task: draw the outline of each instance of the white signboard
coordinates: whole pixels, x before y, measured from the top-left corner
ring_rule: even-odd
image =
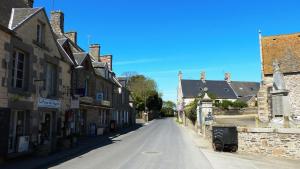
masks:
[[[58,100],[55,100],[43,98],[39,98],[38,101],[38,107],[49,108],[60,108],[61,104],[62,103]]]

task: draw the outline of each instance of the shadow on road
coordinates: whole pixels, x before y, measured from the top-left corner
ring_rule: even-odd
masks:
[[[77,145],[75,147],[59,151],[43,157],[39,156],[32,155],[32,156],[21,157],[17,159],[13,159],[5,162],[4,164],[0,165],[1,169],[37,169],[47,169],[70,160],[74,158],[79,157],[93,150],[98,148],[103,147],[116,142],[120,142],[121,140],[113,139],[117,137],[138,129],[145,125],[141,123],[137,123],[137,124],[131,127],[123,129],[118,130],[114,132],[109,133],[102,136],[80,138]]]

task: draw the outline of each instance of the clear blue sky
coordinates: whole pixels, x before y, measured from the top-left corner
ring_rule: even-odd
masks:
[[[74,0],[55,0],[54,9],[65,11],[65,30],[76,30],[79,34],[79,43],[84,49],[88,49],[88,35],[91,35],[91,43],[100,43],[102,47],[101,54],[113,53],[114,71],[119,75],[128,71],[134,71],[150,77],[156,80],[165,100],[176,100],[177,76],[178,71],[182,70],[184,78],[199,79],[201,70],[205,70],[207,74],[207,79],[223,79],[225,72],[231,72],[232,80],[255,81],[260,81],[260,63],[258,37],[258,29],[265,35],[300,32],[300,23],[299,0]],[[45,6],[48,13],[52,9],[51,0],[35,0],[35,6]]]

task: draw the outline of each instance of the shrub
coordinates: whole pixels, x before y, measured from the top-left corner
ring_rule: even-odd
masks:
[[[232,107],[239,108],[243,108],[248,107],[247,103],[243,101],[237,100],[234,102],[233,101]]]
[[[197,109],[198,99],[195,99],[195,100],[185,107],[184,110],[186,117],[189,119],[195,124],[197,117]]]

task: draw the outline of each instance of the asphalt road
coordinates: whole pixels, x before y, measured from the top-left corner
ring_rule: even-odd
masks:
[[[103,147],[94,150],[75,158],[52,167],[52,169],[208,169],[213,168],[206,157],[197,146],[196,147],[189,135],[179,126],[176,123],[173,119],[160,119],[151,122],[135,131],[120,136],[113,139],[113,143]]]
[[[113,141],[106,145],[101,146],[81,155],[64,162],[52,165],[51,169],[212,169],[272,169],[298,169],[300,162],[296,161],[271,158],[260,156],[252,156],[239,153],[231,153],[215,152],[211,149],[211,145],[204,139],[188,128],[178,125],[173,119],[169,118],[170,119],[163,119],[155,120],[144,126],[134,131],[111,139]]]

